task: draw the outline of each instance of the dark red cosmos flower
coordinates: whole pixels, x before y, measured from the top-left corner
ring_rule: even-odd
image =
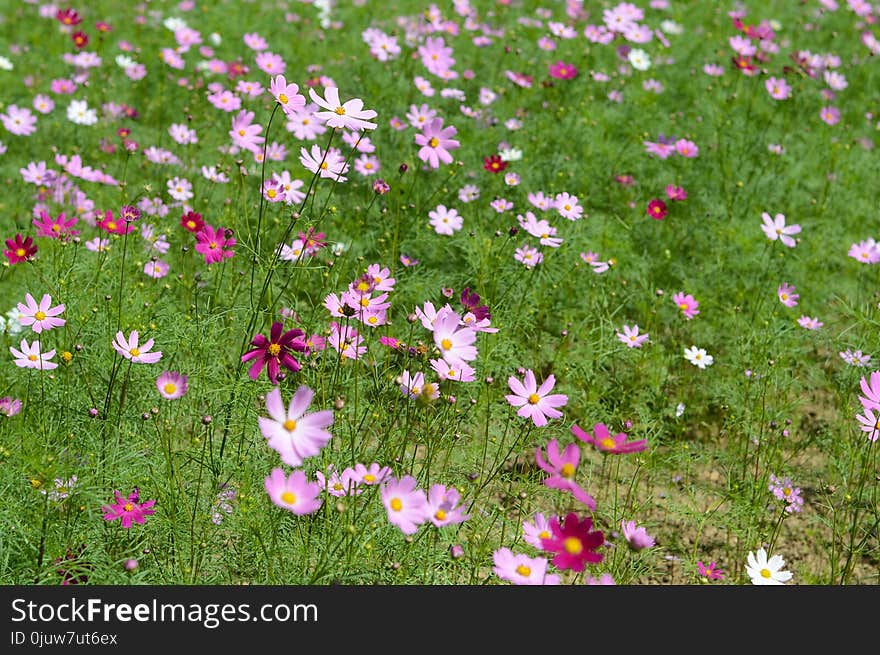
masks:
[[[56,12],[56,19],[64,25],[73,26],[80,24],[83,20],[74,9],[70,8],[60,9]]]
[[[15,239],[6,239],[5,242],[8,249],[3,253],[11,264],[15,264],[23,262],[34,256],[38,249],[34,242],[33,238],[30,236],[23,238],[21,234],[16,234]]]
[[[757,72],[758,68],[752,62],[751,57],[742,56],[737,57],[733,57],[732,61],[735,67],[743,72],[746,76],[754,76]]]
[[[296,328],[283,333],[283,324],[277,321],[272,324],[268,340],[263,334],[257,334],[250,343],[255,347],[240,357],[242,362],[255,360],[249,370],[249,375],[253,380],[257,380],[263,368],[267,367],[267,375],[273,384],[278,384],[278,375],[282,366],[295,373],[302,368],[293,355],[291,351],[304,352],[308,349],[304,338],[304,332]]]
[[[468,286],[461,292],[459,300],[463,307],[473,314],[477,321],[480,321],[487,318],[491,318],[491,314],[487,305],[480,305],[481,297],[475,292],[471,292]]]
[[[205,226],[205,222],[199,213],[192,211],[188,211],[182,215],[181,222],[181,226],[193,233],[198,233]]]
[[[648,215],[657,220],[663,220],[668,214],[666,203],[659,199],[653,199],[648,204],[646,211]]]
[[[603,555],[596,552],[605,542],[604,534],[600,531],[592,531],[592,519],[588,517],[581,522],[575,513],[569,513],[561,526],[556,518],[550,518],[549,525],[552,535],[548,538],[542,538],[542,546],[545,551],[557,553],[551,563],[560,570],[570,569],[577,572],[583,571],[586,563],[597,563],[603,561]]]
[[[83,48],[87,46],[89,41],[88,35],[81,31],[77,31],[72,35],[72,39],[75,47],[79,48]]]
[[[506,161],[503,161],[499,155],[494,154],[484,159],[484,169],[493,173],[498,173],[504,170],[508,165]]]

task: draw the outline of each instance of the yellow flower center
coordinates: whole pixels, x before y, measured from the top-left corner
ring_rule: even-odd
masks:
[[[543,530],[545,531],[540,532],[538,536],[541,539],[545,539],[550,538],[550,534],[547,530]]]
[[[576,537],[569,537],[564,540],[563,545],[566,552],[573,555],[577,555],[581,553],[583,549],[583,545],[580,539]]]
[[[792,491],[793,490],[789,487],[786,487],[782,489],[782,491],[783,495],[787,497],[791,495]]]
[[[442,521],[446,519],[447,515],[447,514],[444,510],[440,509],[434,514],[434,516],[438,521]]]
[[[320,168],[324,170],[327,170],[329,167],[326,161],[321,163]]]
[[[390,502],[390,506],[393,511],[398,512],[403,509],[403,504],[400,499],[395,497]]]
[[[37,361],[38,359],[39,358],[35,355],[32,354],[28,356],[28,359],[31,361]]]
[[[34,316],[34,317],[37,321],[41,321],[45,319],[46,318],[46,314],[45,313],[41,311],[37,311]]]
[[[688,308],[688,304],[686,303],[681,303],[678,305],[680,309],[685,310],[689,309]]]
[[[123,508],[125,512],[131,512],[133,509],[133,504],[131,503],[126,503]]]
[[[271,188],[267,190],[267,194],[270,199],[274,199],[277,195],[277,190]]]
[[[170,382],[163,384],[163,390],[164,390],[166,394],[171,395],[175,393],[177,388],[175,384]]]
[[[531,574],[531,569],[527,566],[522,564],[516,567],[516,573],[523,577],[529,577]]]
[[[452,343],[449,339],[443,339],[441,342],[441,346],[443,350],[447,350],[451,349],[453,344]]]
[[[140,355],[140,350],[137,348],[133,348],[128,352],[134,357],[136,357]]]
[[[574,477],[575,467],[570,463],[565,463],[562,467],[560,473],[563,478],[570,479]]]
[[[615,442],[611,437],[606,437],[599,442],[602,447],[609,450],[613,450],[615,447]]]
[[[238,132],[238,134],[242,137],[244,137],[246,133],[247,132],[243,129],[240,129]]]
[[[433,148],[435,148],[439,145],[439,141],[436,137],[432,137],[429,142],[429,146]]]
[[[21,248],[18,248],[15,252],[16,256],[21,257],[25,257],[26,253],[25,249]]]
[[[62,360],[66,362],[70,362],[71,361],[73,356],[71,355],[73,354],[68,351],[62,351],[61,356]]]
[[[376,477],[372,474],[368,473],[363,476],[363,481],[367,483],[371,483],[375,481]]]
[[[337,107],[334,111],[339,115],[345,115],[346,113],[344,107],[339,106],[341,107]]]
[[[364,297],[360,299],[360,305],[363,307],[368,307],[370,304],[370,298]]]
[[[761,569],[760,574],[761,576],[768,579],[771,578],[772,574],[770,570],[766,568],[762,568],[764,569]]]
[[[788,294],[784,293],[780,296],[782,300],[787,300],[788,298]]]
[[[267,351],[269,355],[273,356],[277,356],[281,352],[281,348],[280,344],[273,343],[268,346]]]
[[[364,292],[369,290],[369,284],[365,281],[360,281],[357,286],[358,291]]]
[[[533,405],[537,404],[540,400],[540,397],[535,393],[533,393],[528,396],[528,402]]]
[[[107,223],[107,228],[112,231],[116,229],[117,226],[115,222],[113,221],[111,221]]]
[[[296,421],[290,419],[286,419],[283,424],[284,429],[289,432],[293,432],[296,429],[297,425]]]
[[[292,505],[296,503],[296,495],[292,492],[288,490],[282,493],[280,497],[282,501],[283,501],[287,504]]]
[[[195,221],[190,220],[188,221],[187,221],[186,225],[188,229],[193,230],[195,229],[196,225]]]
[[[61,231],[61,226],[57,224],[55,224],[52,226],[52,230],[57,233]]]
[[[288,98],[285,93],[281,93],[278,97],[279,102],[283,104],[287,104],[288,102]]]

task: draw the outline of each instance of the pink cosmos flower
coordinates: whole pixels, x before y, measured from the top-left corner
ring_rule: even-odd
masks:
[[[363,345],[364,339],[353,326],[349,325],[341,326],[334,321],[331,325],[331,331],[327,342],[344,357],[351,359],[359,359],[367,350],[367,346]]]
[[[265,138],[259,135],[263,128],[260,124],[252,124],[254,117],[254,112],[250,112],[246,110],[241,110],[233,119],[231,125],[231,129],[228,133],[236,146],[249,151],[255,154],[261,154],[261,148]]]
[[[249,377],[253,380],[257,380],[263,368],[267,367],[267,374],[272,384],[278,385],[278,375],[282,366],[293,372],[299,371],[301,367],[297,359],[293,356],[293,352],[304,352],[307,347],[303,339],[304,334],[302,330],[294,329],[284,332],[282,323],[275,321],[272,325],[268,339],[261,334],[256,334],[250,345],[255,346],[241,357],[242,362],[255,360],[249,370]]]
[[[270,93],[280,105],[285,115],[289,115],[304,107],[306,103],[305,97],[298,92],[299,88],[297,84],[293,83],[288,83],[284,75],[278,75],[270,80]]]
[[[594,425],[593,434],[585,431],[576,424],[572,426],[571,430],[575,437],[582,441],[593,445],[602,452],[609,454],[626,454],[640,452],[647,448],[647,440],[627,441],[627,435],[621,432],[612,436],[606,425],[600,423]]]
[[[790,248],[794,248],[797,242],[791,237],[800,233],[802,228],[797,224],[786,226],[786,217],[782,214],[777,214],[772,219],[766,211],[762,215],[763,224],[760,227],[771,241],[780,240],[782,244]]]
[[[671,185],[667,185],[665,189],[666,194],[671,200],[678,201],[683,201],[687,199],[687,193],[683,187],[679,186]]]
[[[520,382],[516,377],[510,376],[508,380],[509,387],[513,393],[505,396],[508,403],[515,407],[520,407],[516,415],[523,417],[531,418],[536,426],[541,427],[547,425],[549,418],[553,419],[562,417],[562,413],[555,408],[564,406],[569,398],[562,394],[549,394],[555,385],[555,376],[551,373],[538,389],[533,370],[529,369],[525,373],[524,382]]]
[[[859,399],[865,409],[880,409],[880,371],[874,371],[867,377],[862,377],[860,383],[861,390],[864,396],[859,396]]]
[[[322,488],[316,483],[308,481],[305,473],[301,470],[293,471],[289,476],[285,476],[283,469],[279,467],[272,470],[270,475],[265,478],[264,485],[267,493],[274,504],[279,507],[288,510],[297,515],[305,515],[313,513],[319,509],[322,503],[319,497]]]
[[[305,414],[315,394],[305,385],[298,387],[287,409],[283,405],[280,389],[274,388],[266,397],[266,406],[270,418],[258,417],[258,423],[262,434],[268,441],[268,445],[279,453],[282,461],[292,467],[300,467],[304,459],[318,454],[333,436],[325,429],[333,424],[333,410],[324,410]]]
[[[318,95],[313,88],[309,88],[309,94],[312,100],[326,111],[315,112],[316,117],[323,120],[328,127],[356,130],[369,129],[376,129],[377,124],[365,120],[377,117],[377,112],[373,110],[364,110],[362,99],[351,99],[344,103],[340,102],[338,89],[329,85],[324,90],[324,98]]]
[[[871,442],[876,442],[880,436],[880,410],[876,413],[871,409],[865,408],[863,413],[855,417],[860,424],[859,429],[866,433]]]
[[[420,525],[428,519],[428,508],[427,499],[424,491],[417,488],[417,480],[413,477],[408,475],[399,480],[391,478],[384,483],[381,488],[382,503],[385,507],[389,522],[396,526],[405,534],[410,535],[415,533]]]
[[[685,318],[689,320],[700,313],[698,310],[699,304],[693,296],[689,294],[685,295],[684,292],[680,292],[673,295],[673,300],[682,312]]]
[[[616,584],[614,578],[608,573],[603,573],[598,579],[591,576],[587,576],[585,580],[585,585],[596,586],[615,586]]]
[[[154,344],[154,339],[150,339],[143,344],[139,344],[139,334],[136,330],[131,332],[127,339],[121,331],[116,333],[115,338],[112,344],[114,349],[126,359],[138,364],[151,364],[157,362],[162,358],[162,351],[150,352]]]
[[[825,325],[821,322],[815,317],[811,317],[804,315],[797,319],[798,325],[806,329],[813,330],[818,330]]]
[[[443,205],[438,205],[435,209],[429,212],[430,221],[429,222],[437,234],[450,236],[462,228],[463,222],[463,217],[453,208],[448,209]]]
[[[840,119],[840,111],[838,108],[831,106],[825,106],[820,111],[820,116],[821,120],[830,126],[836,125]]]
[[[439,168],[440,161],[448,165],[454,160],[449,151],[460,148],[460,142],[452,138],[457,134],[457,130],[453,125],[443,127],[443,119],[438,117],[432,120],[422,128],[422,132],[415,135],[415,142],[420,148],[418,155],[419,159],[427,163],[434,169]]]
[[[524,264],[527,269],[530,269],[539,264],[543,261],[543,254],[535,248],[531,247],[527,244],[523,244],[523,246],[515,250],[514,259]]]
[[[130,529],[134,523],[144,525],[146,516],[153,515],[156,511],[151,508],[155,505],[156,500],[150,500],[143,503],[139,503],[139,491],[136,486],[133,491],[127,498],[123,497],[119,491],[114,490],[115,503],[110,505],[105,505],[101,507],[104,512],[103,518],[109,522],[119,519],[123,529]]]
[[[493,571],[497,576],[516,585],[559,585],[559,576],[555,574],[546,574],[548,562],[546,558],[531,558],[523,554],[515,554],[508,548],[504,547],[497,550],[493,553],[493,560],[494,564]]]
[[[222,227],[215,228],[209,224],[205,224],[202,228],[195,236],[197,242],[195,248],[195,250],[204,256],[207,265],[223,261],[224,258],[230,258],[234,256],[234,252],[232,249],[236,244],[236,239],[226,236],[227,229]]]
[[[768,488],[776,499],[786,502],[785,511],[788,513],[798,513],[802,511],[804,501],[801,495],[801,489],[794,486],[791,479],[787,477],[780,478],[771,473]]]
[[[653,537],[649,535],[644,527],[637,527],[635,521],[629,521],[621,520],[621,530],[626,541],[633,550],[638,551],[647,548],[653,547],[656,543]]]
[[[178,399],[185,395],[188,389],[187,384],[188,378],[180,373],[169,371],[165,371],[158,376],[156,381],[156,385],[159,392],[162,397],[168,400],[173,400]]]
[[[583,214],[583,207],[580,206],[578,198],[565,192],[556,195],[554,201],[553,206],[561,216],[569,220],[574,221],[580,219]]]
[[[674,143],[675,151],[682,156],[688,158],[694,158],[698,156],[699,150],[694,142],[684,139],[679,139]]]
[[[596,552],[605,542],[604,534],[599,531],[592,531],[592,519],[588,517],[580,521],[575,513],[569,513],[561,526],[557,518],[550,519],[551,537],[546,539],[542,539],[542,545],[545,551],[557,553],[551,563],[558,568],[564,570],[568,569],[578,572],[583,571],[586,563],[597,563],[603,561],[603,555]]]
[[[6,113],[0,113],[0,120],[7,131],[14,135],[23,136],[29,136],[35,132],[37,119],[28,108],[20,108],[13,104],[8,106]]]
[[[796,306],[799,295],[795,293],[795,287],[787,284],[788,283],[784,283],[778,287],[777,292],[780,302],[787,307],[792,307]]]
[[[623,332],[615,334],[619,340],[630,348],[640,348],[644,342],[648,340],[649,336],[648,333],[643,334],[639,334],[639,329],[638,325],[631,326],[623,325],[622,328]]]
[[[551,475],[544,480],[544,486],[570,492],[576,499],[588,507],[592,511],[596,510],[596,501],[575,482],[575,475],[579,461],[580,453],[578,446],[574,443],[569,444],[560,454],[558,441],[554,439],[548,442],[546,449],[547,460],[543,458],[541,447],[536,450],[536,462],[541,469]]]
[[[18,303],[19,321],[23,326],[31,326],[33,331],[38,334],[44,330],[48,330],[65,325],[66,320],[58,317],[66,309],[64,304],[51,307],[52,302],[50,294],[44,294],[38,305],[31,293],[26,293],[26,304]]]
[[[474,360],[477,356],[477,348],[473,345],[476,340],[476,333],[472,328],[460,328],[460,316],[450,309],[439,311],[435,317],[433,335],[435,344],[440,351],[443,359],[452,364]]]
[[[533,518],[533,522],[524,521],[522,524],[523,532],[523,537],[525,541],[536,548],[543,549],[542,540],[551,536],[549,521],[542,513],[536,513]]]
[[[776,100],[784,100],[790,97],[792,89],[790,85],[789,86],[784,78],[769,77],[765,82],[765,88],[772,98]]]
[[[22,340],[20,344],[21,350],[15,348],[10,346],[9,349],[15,359],[14,362],[19,368],[32,368],[40,370],[49,370],[57,368],[58,364],[54,362],[49,361],[57,352],[53,349],[42,354],[40,340],[35,340],[29,345],[26,340]]]
[[[848,256],[853,258],[862,263],[869,264],[874,264],[880,262],[880,245],[872,238],[853,244],[848,252]]]
[[[15,399],[9,396],[0,398],[0,416],[11,417],[20,413],[22,407],[22,403],[19,399]]]
[[[351,469],[347,468],[340,474],[331,463],[327,468],[326,476],[322,471],[315,471],[315,478],[320,487],[330,495],[336,497],[342,497],[348,495],[359,495],[364,491],[359,486],[358,482],[353,479]]]
[[[375,462],[368,467],[361,463],[357,463],[353,468],[352,478],[361,484],[370,485],[378,485],[385,481],[392,473],[390,467],[383,466]]]
[[[469,515],[464,514],[464,508],[458,505],[461,500],[460,493],[454,488],[448,488],[441,484],[433,484],[430,489],[427,497],[426,514],[435,527],[443,527],[447,525],[461,523],[469,519]]]
[[[349,169],[349,165],[341,155],[337,149],[332,148],[325,152],[317,144],[313,144],[308,152],[305,147],[301,147],[300,163],[312,173],[319,173],[321,178],[331,178],[341,183],[347,181],[345,174]]]

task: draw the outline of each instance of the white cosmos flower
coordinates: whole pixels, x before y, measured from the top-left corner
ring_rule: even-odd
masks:
[[[693,346],[689,348],[684,349],[684,355],[687,360],[694,365],[702,369],[713,364],[714,360],[713,356],[709,355],[705,349],[699,348]]]
[[[515,148],[510,148],[505,150],[502,150],[498,153],[502,160],[508,162],[521,160],[523,154],[521,149]]]
[[[121,54],[121,55],[116,56],[115,61],[118,66],[123,69],[127,69],[138,64],[131,56]]]
[[[72,100],[67,109],[67,118],[72,122],[79,125],[94,125],[97,121],[97,114],[95,110],[89,108],[85,100]]]
[[[782,570],[785,565],[784,559],[779,555],[775,555],[768,559],[767,554],[764,548],[760,548],[757,553],[749,552],[747,559],[747,566],[746,570],[753,585],[783,585],[792,578],[793,574],[788,571]]]
[[[163,25],[170,31],[175,32],[188,27],[185,21],[178,17],[169,17],[163,21]]]
[[[637,70],[644,71],[651,67],[651,61],[649,55],[644,50],[638,49],[634,49],[629,52],[628,59],[631,65]]]
[[[14,67],[12,62],[8,58],[4,56],[0,56],[0,68],[7,71],[11,71]]]

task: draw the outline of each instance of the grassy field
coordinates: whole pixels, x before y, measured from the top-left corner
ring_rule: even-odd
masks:
[[[471,584],[615,582],[619,584],[875,584],[880,580],[878,422],[880,411],[880,306],[876,142],[880,121],[880,12],[857,0],[709,2],[377,2],[97,2],[67,7],[1,1],[0,236],[6,241],[0,286],[0,473],[0,582],[23,584]],[[612,441],[623,432],[633,452]]]

